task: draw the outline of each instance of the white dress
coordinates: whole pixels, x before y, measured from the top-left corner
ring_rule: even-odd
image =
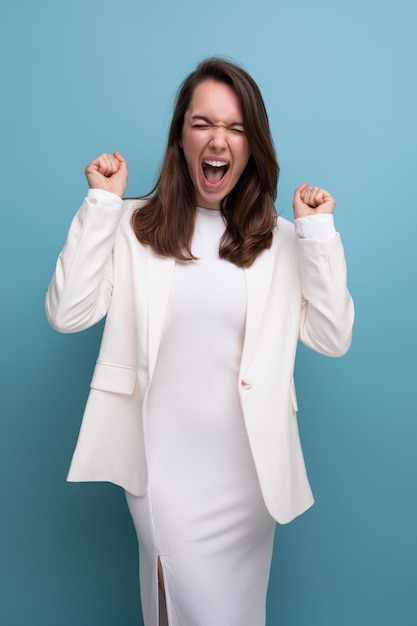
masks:
[[[126,496],[139,539],[140,579],[142,606],[145,626],[158,626],[157,558],[161,560],[164,577],[169,626],[264,626],[266,597],[272,552],[275,522],[265,507],[250,450],[238,394],[238,374],[244,334],[246,302],[244,270],[218,257],[219,241],[225,227],[220,211],[198,208],[192,248],[199,261],[176,263],[165,325],[148,401],[147,438],[149,486],[146,496]]]

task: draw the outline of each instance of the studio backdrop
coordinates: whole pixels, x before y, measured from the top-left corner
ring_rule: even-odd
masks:
[[[1,256],[0,623],[9,626],[140,626],[136,536],[120,489],[110,484],[67,484],[65,478],[77,435],[100,340],[102,325],[77,335],[59,335],[47,326],[44,311],[45,293],[72,217],[86,194],[85,165],[100,152],[120,150],[129,163],[128,196],[144,194],[152,188],[162,156],[176,88],[202,57],[224,55],[242,64],[258,82],[266,102],[281,169],[277,211],[292,220],[292,192],[303,181],[329,189],[337,199],[335,222],[343,238],[349,270],[349,286],[357,306],[352,350],[342,359],[329,359],[300,348],[296,368],[301,436],[316,506],[289,525],[277,527],[267,607],[269,626],[414,626],[417,622],[416,532],[417,338],[416,152],[417,138],[416,30],[417,6],[414,0],[227,0],[221,4],[162,0],[77,0],[3,1],[0,24],[1,68]]]

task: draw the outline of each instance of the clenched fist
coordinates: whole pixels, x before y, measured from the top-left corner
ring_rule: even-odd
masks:
[[[312,187],[306,182],[295,190],[293,202],[294,216],[296,218],[304,217],[315,214],[333,213],[335,208],[336,202],[332,195],[325,190],[317,187]]]
[[[127,164],[125,160],[119,152],[115,151],[113,155],[104,153],[89,163],[85,169],[85,173],[89,187],[111,192],[122,198],[126,190],[128,175]]]

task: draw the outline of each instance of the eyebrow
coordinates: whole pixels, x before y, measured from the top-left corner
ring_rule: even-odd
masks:
[[[208,124],[213,124],[212,120],[204,116],[200,115],[195,115],[191,117],[191,121],[203,121]],[[228,127],[239,126],[243,128],[244,126],[243,122],[234,121],[227,125]]]

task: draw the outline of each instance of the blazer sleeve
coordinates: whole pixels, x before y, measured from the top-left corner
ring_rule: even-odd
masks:
[[[46,314],[49,324],[59,332],[70,333],[84,330],[95,324],[106,315],[111,299],[113,284],[113,246],[122,211],[122,200],[113,194],[91,190],[72,221],[65,245],[57,260],[56,268],[46,295]]]
[[[336,357],[344,355],[350,347],[354,317],[354,309],[353,302],[347,287],[347,272],[344,251],[340,236],[337,232],[334,237],[324,240],[300,239],[298,243],[300,252],[302,291],[302,307],[299,337],[302,342],[311,348],[323,354]]]

